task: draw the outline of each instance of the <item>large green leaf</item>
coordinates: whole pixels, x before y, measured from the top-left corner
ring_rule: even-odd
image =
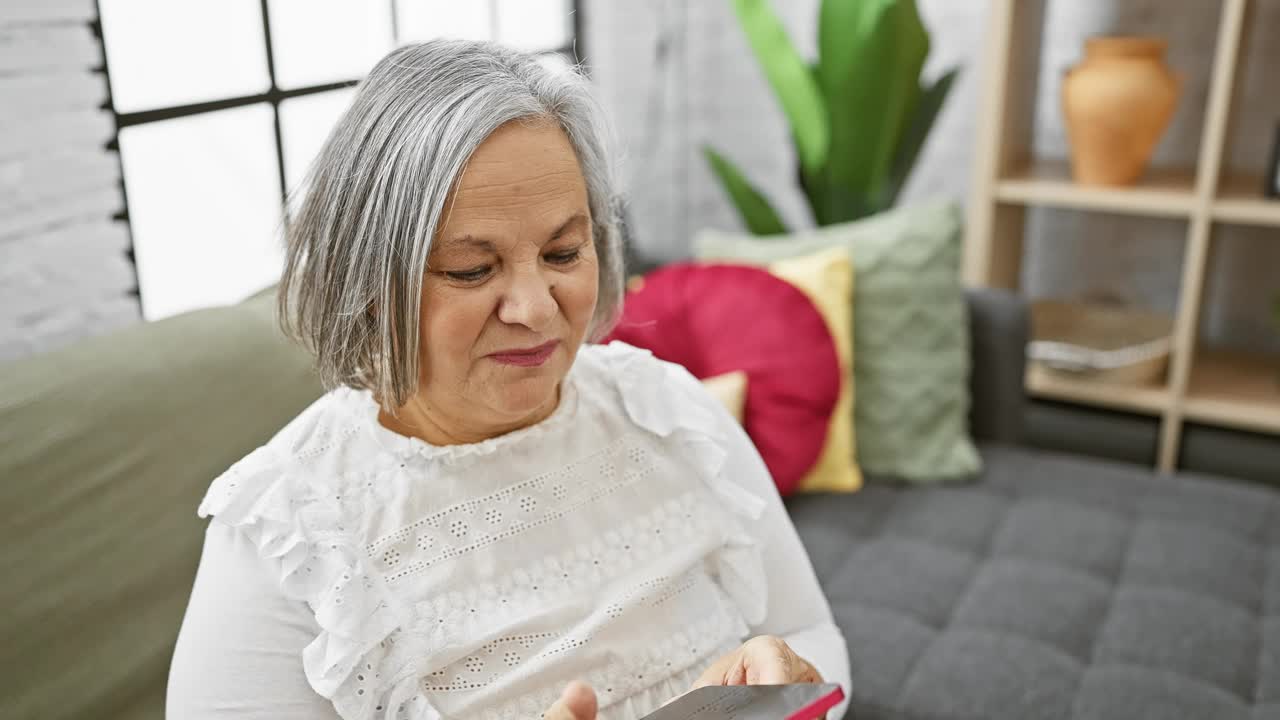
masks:
[[[889,180],[887,205],[892,205],[909,177],[924,143],[928,136],[959,72],[959,68],[955,67],[948,71],[922,92],[914,113],[897,147]]]
[[[827,116],[817,82],[809,68],[796,51],[779,20],[765,0],[733,0],[734,7],[750,44],[787,117],[802,166],[814,172],[826,162],[830,138]]]
[[[741,216],[744,223],[752,234],[759,235],[768,235],[786,233],[787,229],[776,212],[768,201],[745,177],[741,172],[719,153],[709,146],[703,146],[703,152],[714,172]]]
[[[886,209],[891,205],[882,197],[873,197],[864,192],[855,192],[833,181],[826,172],[808,173],[798,166],[797,171],[798,184],[803,191],[810,208],[814,222],[817,226],[825,226],[859,219]]]
[[[826,172],[818,172],[812,173],[807,171],[797,163],[797,171],[796,175],[797,183],[809,206],[814,224],[820,226],[829,224],[826,220]]]
[[[822,225],[836,224],[856,220],[878,212],[889,207],[879,198],[871,195],[864,191],[851,189],[829,178],[825,178],[822,188],[824,206]]]
[[[929,39],[919,17],[914,0],[824,0],[820,10],[818,78],[831,132],[827,168],[830,182],[866,199],[885,193],[897,143],[920,97],[919,74],[929,50]]]

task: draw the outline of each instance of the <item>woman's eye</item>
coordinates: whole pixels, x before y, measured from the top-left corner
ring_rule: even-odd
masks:
[[[572,263],[578,259],[581,252],[577,249],[568,251],[560,252],[550,254],[544,257],[549,263],[560,265],[567,265]]]
[[[451,280],[467,283],[480,281],[487,277],[491,269],[487,266],[463,271],[452,271],[443,273]]]

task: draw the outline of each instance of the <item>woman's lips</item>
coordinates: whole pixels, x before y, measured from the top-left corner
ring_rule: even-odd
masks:
[[[536,367],[542,365],[552,356],[559,344],[559,340],[553,340],[538,346],[530,348],[505,350],[490,354],[489,358],[499,363],[509,365],[524,367]]]

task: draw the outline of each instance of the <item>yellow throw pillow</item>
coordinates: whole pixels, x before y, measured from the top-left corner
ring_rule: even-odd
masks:
[[[735,371],[702,379],[702,384],[730,413],[741,425],[744,420],[744,416],[747,385],[747,374],[742,371]]]
[[[826,442],[815,464],[802,480],[798,488],[799,492],[854,492],[862,486],[862,475],[857,463],[854,418],[855,392],[853,378],[853,364],[854,350],[852,333],[854,270],[847,250],[841,246],[816,253],[777,261],[766,266],[770,273],[789,282],[806,294],[824,319],[836,347],[841,369],[840,393],[829,424]]]

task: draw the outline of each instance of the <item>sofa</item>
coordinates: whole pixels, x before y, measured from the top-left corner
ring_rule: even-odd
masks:
[[[1158,477],[1141,468],[1045,452],[1020,444],[1025,406],[1021,382],[1027,317],[1022,301],[996,290],[969,293],[973,356],[971,428],[981,445],[985,470],[971,482],[912,487],[875,477],[856,495],[799,495],[787,503],[849,643],[852,678],[848,718],[929,720],[1092,718],[1280,718],[1280,521],[1276,491],[1206,476]],[[200,553],[203,528],[194,511],[210,479],[275,432],[321,392],[304,357],[275,331],[270,293],[242,303],[145,324],[0,369],[0,538],[3,542],[0,718],[162,718],[168,663]]]

